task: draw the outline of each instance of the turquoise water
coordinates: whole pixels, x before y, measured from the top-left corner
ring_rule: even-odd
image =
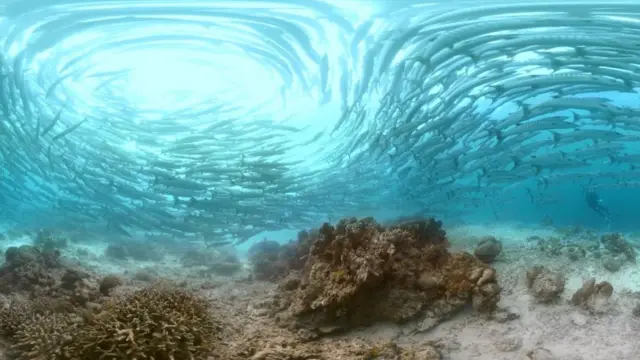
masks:
[[[218,244],[241,243],[280,231],[282,238],[342,217],[372,215],[382,220],[403,216],[434,216],[451,225],[496,222],[578,224],[604,230],[635,231],[637,220],[640,113],[637,94],[640,45],[639,4],[626,1],[541,1],[530,3],[455,1],[425,3],[408,1],[193,1],[7,1],[0,9],[3,38],[0,62],[0,160],[3,164],[0,183],[0,220],[9,227],[83,229],[125,237],[160,234]],[[606,220],[586,205],[585,191],[595,190],[612,215]]]

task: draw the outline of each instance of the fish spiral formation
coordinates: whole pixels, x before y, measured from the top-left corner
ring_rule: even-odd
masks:
[[[328,218],[397,208],[403,212],[453,216],[522,194],[541,204],[551,183],[580,180],[591,186],[610,186],[613,174],[631,187],[640,155],[633,147],[640,130],[639,110],[631,104],[612,100],[611,94],[637,100],[640,41],[640,5],[613,1],[509,3],[496,2],[419,5],[408,2],[380,2],[369,17],[362,18],[362,10],[319,1],[234,2],[103,1],[17,2],[3,7],[5,40],[0,61],[0,156],[3,166],[2,190],[3,216],[13,221],[42,224],[101,224],[124,236],[136,230],[174,235],[196,234],[215,244],[242,241],[264,230],[312,226]],[[144,102],[131,92],[131,79],[156,63],[166,65],[161,77],[187,73],[170,65],[186,65],[201,72],[190,81],[202,79],[205,85],[186,83],[180,89],[203,88],[194,96],[166,93],[171,97],[159,104]],[[126,57],[139,59],[151,55],[145,64],[115,61]]]

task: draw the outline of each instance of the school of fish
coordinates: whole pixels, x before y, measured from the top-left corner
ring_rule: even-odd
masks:
[[[0,60],[0,219],[28,226],[100,227],[122,236],[163,234],[184,237],[201,237],[214,246],[242,242],[262,231],[305,228],[344,216],[365,214],[376,209],[400,209],[406,213],[460,217],[487,204],[498,205],[521,193],[534,202],[545,203],[545,192],[558,184],[576,182],[591,186],[639,187],[640,147],[640,110],[637,90],[640,85],[640,2],[618,1],[454,2],[380,1],[364,19],[356,9],[317,0],[232,3],[227,1],[164,2],[119,0],[54,2],[25,0],[0,7],[4,40]],[[128,71],[96,72],[84,62],[92,53],[148,46],[164,41],[184,41],[186,47],[197,41],[205,52],[218,47],[249,57],[278,75],[280,83],[269,102],[282,101],[283,107],[275,111],[262,102],[249,106],[213,99],[202,104],[162,114],[152,121],[142,121],[147,115],[117,96],[117,84]],[[317,115],[334,105],[337,115],[307,125],[286,108],[300,97],[314,98]],[[211,29],[206,36],[179,31],[137,36],[133,30],[147,26],[194,26]],[[86,41],[77,47],[56,47],[67,38],[93,32],[108,34],[109,41]],[[99,83],[90,97],[74,94],[66,84],[89,76]]]

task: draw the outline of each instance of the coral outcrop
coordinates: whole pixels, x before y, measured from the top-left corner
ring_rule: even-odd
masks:
[[[242,269],[242,264],[235,252],[227,252],[216,249],[191,249],[182,254],[180,259],[182,266],[186,268],[192,268],[196,267],[201,269],[200,274],[204,277],[210,277],[211,275],[230,276],[238,272]]]
[[[566,280],[563,274],[558,272],[553,272],[545,267],[538,265],[527,271],[526,275],[527,287],[537,302],[542,303],[549,303],[558,299],[560,295],[564,290]]]
[[[270,240],[266,239],[260,242],[256,243],[250,248],[248,253],[254,276],[257,280],[270,281],[282,280],[290,271],[300,270],[304,267],[312,245],[314,241],[318,236],[317,230],[309,232],[304,230],[299,232],[296,239],[283,244]]]
[[[126,242],[116,243],[109,244],[105,250],[105,256],[111,260],[122,261],[130,260],[141,261],[158,262],[164,260],[164,253],[154,245],[150,246],[150,244],[139,241],[130,241]]]
[[[47,287],[54,284],[55,280],[51,273],[52,271],[61,267],[60,254],[58,250],[45,251],[32,246],[25,245],[18,247],[10,247],[5,252],[5,262],[0,268],[0,292],[5,294],[17,291],[28,291],[38,287]]]
[[[474,254],[477,258],[486,263],[492,263],[496,258],[502,251],[502,243],[493,236],[486,236],[479,241],[474,251]]]
[[[610,253],[623,255],[629,262],[636,263],[636,254],[635,250],[631,244],[623,238],[622,234],[616,233],[609,234],[603,235],[602,234],[601,241],[603,245]]]
[[[320,228],[311,248],[304,268],[298,272],[293,272],[287,280],[283,282],[275,301],[277,317],[282,323],[314,330],[325,333],[380,321],[402,322],[421,316],[426,309],[431,317],[444,318],[470,304],[478,311],[489,312],[494,310],[499,299],[500,289],[496,282],[494,270],[468,253],[452,254],[448,252],[446,234],[441,228],[442,224],[431,219],[398,224],[388,227],[380,226],[372,217],[359,220],[352,218],[340,221],[335,227],[326,223]]]
[[[595,278],[590,278],[584,282],[582,287],[577,290],[573,295],[570,302],[574,305],[582,307],[588,310],[592,313],[599,313],[605,311],[607,307],[609,299],[612,295],[613,291],[613,287],[610,283],[605,281],[598,283],[597,284]]]

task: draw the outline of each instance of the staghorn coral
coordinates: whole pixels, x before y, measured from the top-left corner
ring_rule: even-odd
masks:
[[[74,358],[69,351],[68,347],[73,340],[73,334],[78,331],[80,324],[80,320],[76,317],[63,314],[51,313],[49,314],[36,314],[20,325],[14,336],[14,344],[11,349],[16,360],[37,360],[41,359],[54,360],[66,360]]]
[[[430,220],[421,225],[416,222],[384,228],[370,218],[359,220],[353,218],[340,221],[335,227],[325,223],[319,230],[319,235],[312,247],[304,269],[300,272],[298,280],[288,279],[281,286],[275,302],[279,320],[284,323],[311,328],[323,333],[386,320],[401,322],[414,318],[427,309],[430,315],[441,319],[471,303],[478,311],[492,312],[499,298],[500,287],[495,283],[495,271],[469,254],[449,254],[446,248],[447,242],[439,223]]]
[[[5,337],[13,337],[22,324],[26,322],[33,313],[41,313],[32,303],[19,298],[14,297],[5,300],[0,311],[0,332]]]
[[[209,312],[208,303],[204,300],[189,292],[165,286],[155,286],[140,290],[105,304],[101,312],[87,318],[80,331],[68,346],[70,352],[78,359],[143,359],[166,360],[191,360],[206,359],[214,345],[216,326]]]

